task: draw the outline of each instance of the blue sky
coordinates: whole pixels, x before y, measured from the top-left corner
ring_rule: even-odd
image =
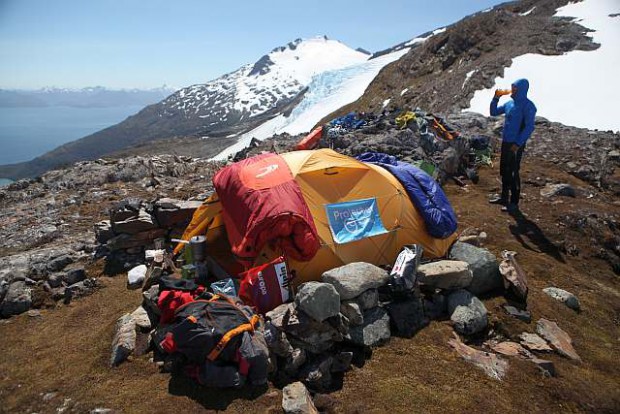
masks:
[[[326,35],[354,48],[361,47],[372,52],[384,49],[422,33],[454,22],[467,15],[500,3],[494,0],[398,0],[368,1],[308,0],[301,2],[290,0],[216,1],[198,0],[0,0],[0,88],[81,87],[99,85],[114,88],[151,88],[165,84],[176,87],[206,82],[255,61],[272,49],[295,39]]]

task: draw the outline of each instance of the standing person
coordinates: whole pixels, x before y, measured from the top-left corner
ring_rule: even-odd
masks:
[[[505,114],[505,120],[502,135],[500,166],[500,173],[502,180],[502,190],[500,196],[490,200],[491,204],[503,204],[502,211],[513,212],[519,210],[520,186],[519,168],[526,143],[534,130],[535,117],[537,109],[533,102],[527,98],[529,83],[527,79],[519,79],[512,84],[511,93],[511,100],[498,107],[499,98],[504,94],[500,90],[496,90],[490,105],[490,116]]]

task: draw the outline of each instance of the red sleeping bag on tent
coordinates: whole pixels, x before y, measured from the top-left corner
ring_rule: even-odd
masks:
[[[232,251],[242,263],[250,266],[267,242],[273,242],[279,246],[287,256],[300,261],[308,261],[315,255],[320,246],[318,235],[310,211],[303,198],[301,191],[284,159],[277,154],[263,154],[237,162],[222,169],[212,179],[222,206],[222,214]]]

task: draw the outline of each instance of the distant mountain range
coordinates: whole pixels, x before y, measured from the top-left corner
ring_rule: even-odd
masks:
[[[173,93],[175,89],[165,86],[152,89],[122,89],[118,90],[98,86],[79,89],[55,88],[46,88],[35,90],[20,90],[0,89],[0,107],[39,107],[62,106],[86,108],[103,107],[136,106],[146,106],[160,101]]]

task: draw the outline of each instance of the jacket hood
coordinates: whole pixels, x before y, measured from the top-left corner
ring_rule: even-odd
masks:
[[[512,95],[512,98],[516,101],[521,101],[527,99],[527,95],[529,88],[529,81],[526,79],[519,79],[512,84],[517,90],[515,94]]]

